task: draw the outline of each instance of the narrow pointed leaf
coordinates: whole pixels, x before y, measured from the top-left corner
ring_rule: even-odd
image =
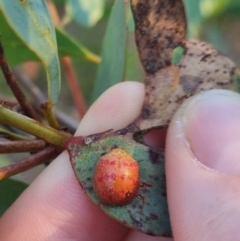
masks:
[[[95,84],[92,97],[92,102],[103,93],[106,89],[115,84],[124,80],[126,53],[127,32],[126,15],[126,6],[123,0],[116,0],[113,7],[103,42],[102,55],[102,60],[98,68],[98,70]]]
[[[0,0],[0,10],[4,16],[9,25],[12,29],[19,37],[30,50],[40,59],[44,66],[47,74],[48,86],[48,94],[49,100],[56,104],[58,97],[60,89],[60,67],[59,63],[56,39],[55,32],[47,6],[45,0],[34,1],[36,0],[12,1],[8,1]]]
[[[12,29],[6,20],[1,11],[0,12],[0,21],[1,25],[0,26],[1,40],[3,44],[6,57],[11,67],[12,66],[17,65],[23,63],[27,61],[40,61],[36,54],[30,49],[28,47],[21,39]],[[75,57],[87,60],[96,63],[100,63],[100,57],[93,53],[80,43],[76,41],[65,33],[59,29],[55,29],[56,31],[56,35],[58,47],[58,54],[61,56],[66,56]]]
[[[56,29],[56,34],[58,46],[58,49],[59,55],[64,56],[69,56],[76,57],[82,59],[84,59],[95,63],[99,63],[100,61],[100,57],[89,50],[80,43],[76,41],[72,38],[62,31],[58,29]]]

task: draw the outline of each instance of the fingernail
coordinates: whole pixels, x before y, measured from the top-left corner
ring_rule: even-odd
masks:
[[[194,97],[188,101],[182,106],[179,112],[181,121],[182,121],[185,135],[192,152],[198,161],[209,168],[225,173],[240,173],[240,95],[231,91],[221,90],[213,90],[211,91],[204,92]]]

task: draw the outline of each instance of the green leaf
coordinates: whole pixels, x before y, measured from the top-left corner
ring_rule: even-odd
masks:
[[[100,57],[89,50],[80,43],[77,42],[62,31],[58,29],[56,29],[56,34],[58,46],[58,49],[59,55],[64,56],[69,56],[76,57],[90,61],[95,63],[99,63],[100,61]]]
[[[195,39],[197,35],[198,37],[200,25],[202,20],[202,17],[199,6],[201,0],[183,0],[184,4],[187,11],[186,12],[187,19],[188,25],[188,33],[191,38],[194,37]]]
[[[231,1],[232,0],[201,0],[201,9],[202,15],[206,18],[218,15],[223,13],[224,11]]]
[[[48,86],[48,95],[49,99],[52,103],[56,103],[57,101],[60,90],[60,67],[59,63],[56,39],[55,32],[47,6],[45,0],[34,1],[36,0],[8,1],[0,0],[0,10],[11,28],[19,37],[26,46],[40,59],[44,66],[47,74]]]
[[[223,18],[227,16],[230,17],[234,17],[239,18],[240,6],[240,1],[236,0],[201,0],[201,9],[202,15],[206,18],[218,18],[225,19]]]
[[[0,24],[1,22],[0,31],[2,35],[1,40],[3,44],[7,60],[11,66],[17,65],[27,61],[40,61],[36,54],[31,50],[27,46],[18,36],[11,28],[6,20],[0,10]],[[79,43],[70,37],[65,33],[60,30],[56,29],[56,34],[58,46],[58,54],[61,56],[67,56],[76,57],[81,59],[85,59],[92,62],[99,63],[100,61],[100,57],[93,53],[80,43]]]
[[[106,89],[115,84],[124,80],[125,65],[126,57],[127,30],[126,23],[126,6],[123,0],[116,0],[112,9],[103,43],[102,56],[102,61],[99,66],[98,69],[96,80],[92,97],[92,102],[103,93]]]
[[[171,236],[171,229],[168,211],[166,195],[166,186],[164,172],[164,151],[160,149],[151,150],[151,148],[139,143],[132,139],[132,134],[123,135],[118,132],[108,132],[86,137],[74,137],[69,139],[65,144],[69,153],[75,174],[85,192],[97,206],[110,216],[129,227],[148,234],[156,236]],[[96,169],[96,165],[100,157],[108,153],[115,148],[123,150],[131,156],[138,163],[140,176],[139,181],[140,182],[137,193],[129,203],[122,205],[108,205],[101,200],[94,186],[94,178]],[[111,179],[106,172],[103,176],[111,183]],[[122,130],[125,134],[127,132],[127,128]],[[111,159],[112,163],[117,159]]]
[[[27,184],[17,181],[11,179],[8,179],[0,181],[0,216],[6,211],[19,196],[27,187]]]
[[[75,20],[77,23],[86,27],[92,27],[100,20],[103,15],[104,11],[104,0],[68,0],[66,4],[66,18],[69,20]]]
[[[3,15],[1,11],[0,12],[0,20],[1,26],[0,24],[1,41],[2,41],[6,57],[8,61],[11,66],[20,64],[27,61],[39,61],[38,57],[32,52],[18,36],[11,28],[6,20]]]

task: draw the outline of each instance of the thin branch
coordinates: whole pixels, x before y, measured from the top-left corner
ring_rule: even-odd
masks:
[[[0,105],[0,123],[5,124],[7,124],[13,126],[30,134],[44,140],[48,143],[58,146],[61,146],[64,142],[69,136],[69,135],[63,132],[56,130],[41,123],[25,116],[10,110]]]
[[[51,102],[48,101],[40,105],[40,107],[42,110],[50,126],[54,128],[55,129],[60,130],[60,128],[57,120],[53,112],[53,106]]]
[[[86,108],[85,102],[80,87],[78,83],[78,81],[74,68],[73,68],[71,59],[68,57],[62,57],[62,63],[65,70],[67,80],[68,80],[69,87],[71,91],[76,107],[81,117],[83,117],[85,114],[87,109]]]
[[[1,128],[0,129],[0,137],[2,137],[9,140],[17,140],[15,141],[19,140],[20,141],[24,140],[28,140],[30,139],[25,136],[17,134],[5,129]]]
[[[37,152],[43,150],[46,146],[46,142],[42,140],[22,140],[20,141],[0,142],[0,152],[1,154],[6,153],[12,153],[29,152]]]
[[[17,78],[20,83],[24,88],[26,90],[30,97],[33,101],[33,103],[32,103],[36,110],[40,113],[42,113],[42,112],[39,106],[43,103],[46,102],[46,99],[39,88],[35,85],[25,73],[19,69],[15,68],[17,69],[13,69],[14,74]],[[69,132],[73,134],[76,130],[78,125],[79,124],[63,112],[54,107],[54,113],[59,123],[68,129]]]
[[[0,180],[6,179],[7,178],[25,171],[30,169],[36,166],[44,163],[54,158],[59,155],[61,151],[53,147],[48,147],[34,155],[31,156],[23,160],[17,162],[5,167],[1,168],[0,169]]]
[[[13,75],[11,70],[8,64],[4,54],[4,50],[1,41],[0,42],[0,66],[7,83],[8,84],[23,110],[26,115],[36,120],[40,120],[38,116],[30,104],[22,91],[19,86],[14,76]]]

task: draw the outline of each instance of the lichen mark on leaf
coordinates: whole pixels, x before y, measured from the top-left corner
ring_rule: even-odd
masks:
[[[186,31],[186,20],[183,2],[180,0],[131,0],[131,5],[135,22],[136,29],[135,32],[136,42],[140,58],[147,75],[154,75],[158,70],[171,65],[171,59],[173,50],[185,39]]]
[[[185,50],[179,65],[173,65],[165,68],[159,71],[153,76],[147,76],[145,90],[146,88],[145,99],[141,114],[135,122],[136,126],[141,130],[149,129],[154,127],[167,125],[181,103],[186,99],[202,91],[213,89],[227,89],[237,91],[239,91],[240,75],[233,61],[223,55],[217,50],[209,44],[196,40],[187,40],[182,43]],[[157,83],[157,85],[153,85],[152,83]]]

